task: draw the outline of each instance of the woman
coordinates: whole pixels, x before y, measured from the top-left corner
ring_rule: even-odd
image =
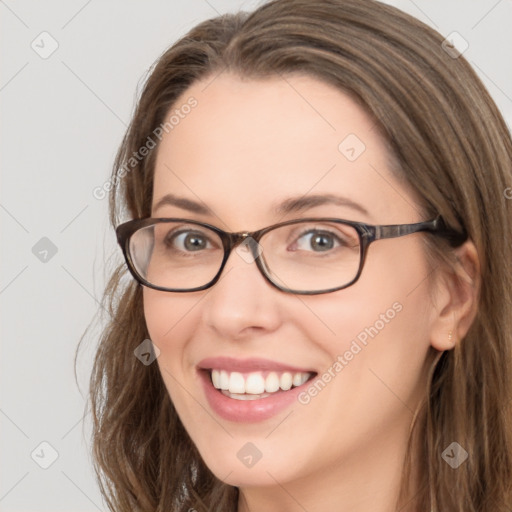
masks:
[[[500,113],[466,60],[442,49],[443,37],[403,12],[370,0],[275,0],[248,14],[225,15],[200,24],[161,56],[148,79],[116,160],[111,182],[111,219],[127,261],[113,275],[104,296],[113,317],[99,345],[91,385],[96,470],[112,511],[317,511],[508,511],[512,505],[511,358],[512,331],[511,204],[505,191],[512,185],[512,142]],[[128,267],[135,280],[120,281]]]

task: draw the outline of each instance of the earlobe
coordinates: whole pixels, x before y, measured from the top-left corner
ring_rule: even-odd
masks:
[[[441,352],[454,349],[458,341],[453,332],[454,331],[449,331],[447,335],[446,332],[443,339],[442,334],[438,335],[433,335],[431,339],[431,343],[432,347]]]
[[[456,262],[455,266],[441,270],[442,274],[436,282],[436,301],[434,305],[434,316],[431,333],[431,346],[440,351],[451,350],[465,337],[471,326],[477,313],[480,288],[480,263],[476,248],[472,241],[468,240],[460,247],[455,250]]]
[[[453,335],[453,331],[450,331],[448,335],[448,342],[452,348],[456,345],[456,339],[454,339]]]

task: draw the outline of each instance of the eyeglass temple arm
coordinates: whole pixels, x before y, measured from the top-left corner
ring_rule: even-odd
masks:
[[[376,240],[381,239],[398,237],[418,232],[424,231],[436,234],[448,240],[449,243],[453,246],[457,246],[461,244],[466,240],[468,235],[463,228],[463,232],[459,232],[447,227],[442,217],[438,216],[434,220],[410,224],[396,225],[386,225],[374,226],[375,230],[372,237]]]

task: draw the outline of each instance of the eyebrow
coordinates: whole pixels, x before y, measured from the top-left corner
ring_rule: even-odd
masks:
[[[172,194],[168,194],[164,196],[154,205],[153,210],[155,211],[162,207],[166,205],[175,206],[193,213],[202,214],[206,215],[212,213],[210,209],[205,205],[199,202],[185,198],[176,196]]]
[[[358,203],[348,198],[331,194],[316,194],[314,195],[309,195],[288,199],[279,204],[274,207],[274,211],[278,214],[298,213],[314,207],[328,204],[332,204],[349,207],[363,214],[368,216],[370,215],[367,209]]]
[[[358,203],[348,198],[331,194],[315,194],[290,198],[273,205],[272,209],[275,214],[282,215],[293,213],[299,213],[314,207],[329,204],[348,207],[366,216],[370,215],[367,209]],[[175,206],[193,213],[206,215],[212,214],[212,210],[202,203],[189,199],[170,194],[166,194],[154,205],[153,210],[155,211],[166,205]]]

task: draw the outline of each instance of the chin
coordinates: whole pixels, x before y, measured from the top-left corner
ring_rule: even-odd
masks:
[[[300,451],[300,447],[291,447],[283,450],[283,440],[276,438],[273,443],[266,439],[250,441],[250,438],[242,439],[231,439],[229,444],[218,444],[215,450],[209,449],[204,453],[197,444],[203,461],[214,475],[219,479],[232,486],[275,486],[276,482],[283,483],[299,477],[300,468],[297,464],[296,454]],[[292,465],[289,461],[295,461]]]

